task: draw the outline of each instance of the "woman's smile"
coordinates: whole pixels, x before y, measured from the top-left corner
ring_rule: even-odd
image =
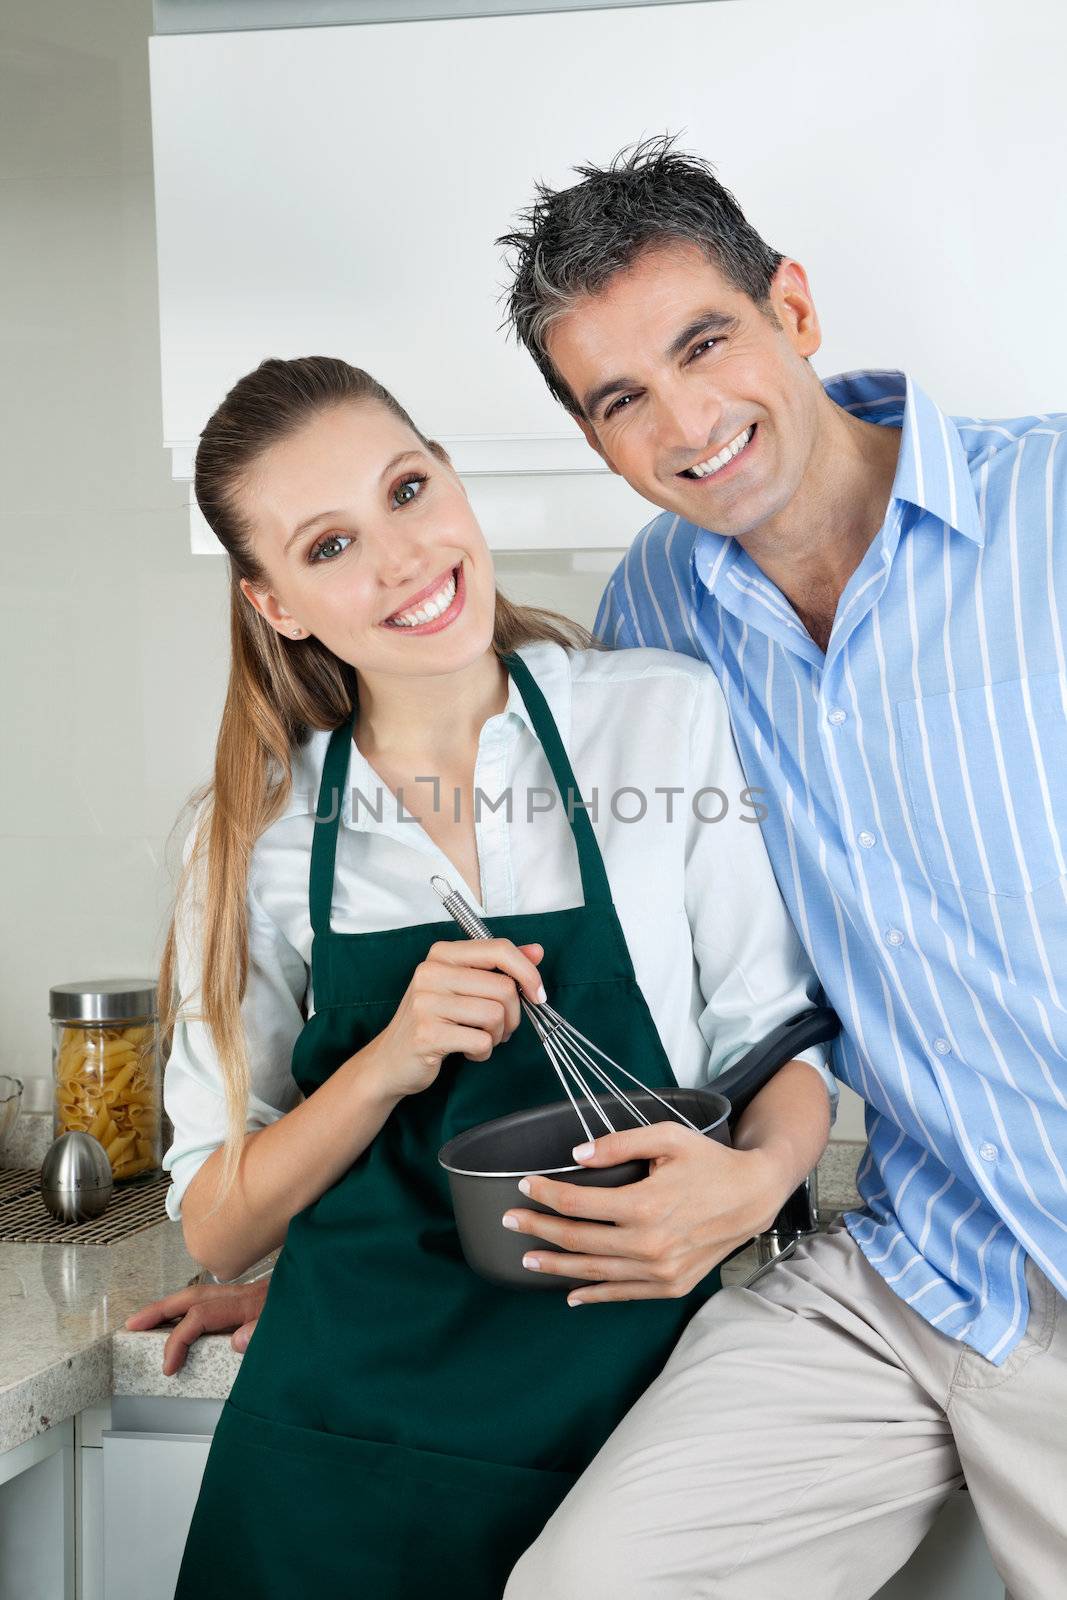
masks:
[[[449,626],[462,612],[465,600],[464,566],[462,561],[416,594],[382,621],[382,626],[412,634],[426,634],[438,632]]]

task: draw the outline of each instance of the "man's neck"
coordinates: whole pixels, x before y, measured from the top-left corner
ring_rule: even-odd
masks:
[[[798,492],[778,516],[737,540],[748,554],[788,599],[817,646],[826,651],[839,598],[884,522],[896,469],[901,437],[900,429],[867,423],[854,418],[826,397],[818,438]]]

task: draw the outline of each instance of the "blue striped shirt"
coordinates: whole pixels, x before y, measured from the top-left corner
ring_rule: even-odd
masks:
[[[748,782],[767,791],[766,842],[789,909],[843,1028],[832,1059],[836,1074],[865,1099],[868,1146],[858,1177],[862,1208],[846,1216],[850,1233],[887,1283],[933,1325],[1001,1364],[1022,1336],[1027,1320],[1026,1255],[1067,1295],[1067,804],[1067,673],[1063,640],[1067,582],[1067,415],[991,421],[947,416],[903,373],[865,372],[837,377],[824,386],[833,401],[866,420],[903,429],[898,465],[884,524],[841,595],[825,656],[784,597],[735,541],[663,513],[643,530],[612,577],[597,618],[597,633],[613,647],[662,646],[708,660],[722,681]]]

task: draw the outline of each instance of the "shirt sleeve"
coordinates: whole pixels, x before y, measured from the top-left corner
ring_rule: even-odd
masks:
[[[176,969],[179,1003],[171,1051],[164,1073],[163,1099],[173,1127],[173,1141],[162,1161],[172,1180],[165,1199],[168,1216],[179,1220],[184,1190],[209,1155],[226,1141],[227,1113],[221,1070],[208,1025],[194,1017],[199,1008],[202,884],[195,873],[188,878],[177,916]],[[308,981],[307,966],[249,888],[247,900],[249,951],[247,985],[240,1009],[250,1066],[250,1088],[246,1120],[246,1131],[257,1131],[286,1114],[301,1098],[291,1071],[292,1050],[304,1023],[303,1005]],[[186,840],[182,859],[188,862],[202,811],[201,807]]]
[[[773,872],[757,818],[764,792],[749,790],[734,743],[724,696],[714,673],[709,669],[696,676],[692,721],[685,898],[704,1009],[697,1021],[709,1048],[707,1079],[712,1081],[766,1035],[796,1012],[818,1003],[819,983],[784,903]],[[827,1064],[826,1047],[815,1046],[797,1057],[816,1069],[824,1081],[830,1100],[831,1121],[836,1117],[839,1087]]]

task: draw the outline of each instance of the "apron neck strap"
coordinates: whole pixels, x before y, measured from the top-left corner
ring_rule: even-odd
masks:
[[[358,703],[349,717],[332,733],[325,757],[318,796],[310,866],[309,905],[312,928],[315,935],[329,934],[338,835],[351,747],[358,710]]]
[[[569,820],[577,852],[585,905],[611,905],[611,891],[600,851],[570,761],[545,698],[525,663],[513,652],[502,657],[521,694],[547,758]],[[326,753],[318,796],[310,868],[309,898],[312,929],[317,936],[329,934],[338,835],[351,748],[358,708],[332,733]]]
[[[611,892],[601,853],[573,770],[555,721],[542,692],[524,661],[512,651],[502,657],[519,689],[547,758],[568,817],[577,852],[585,904],[611,905]]]

